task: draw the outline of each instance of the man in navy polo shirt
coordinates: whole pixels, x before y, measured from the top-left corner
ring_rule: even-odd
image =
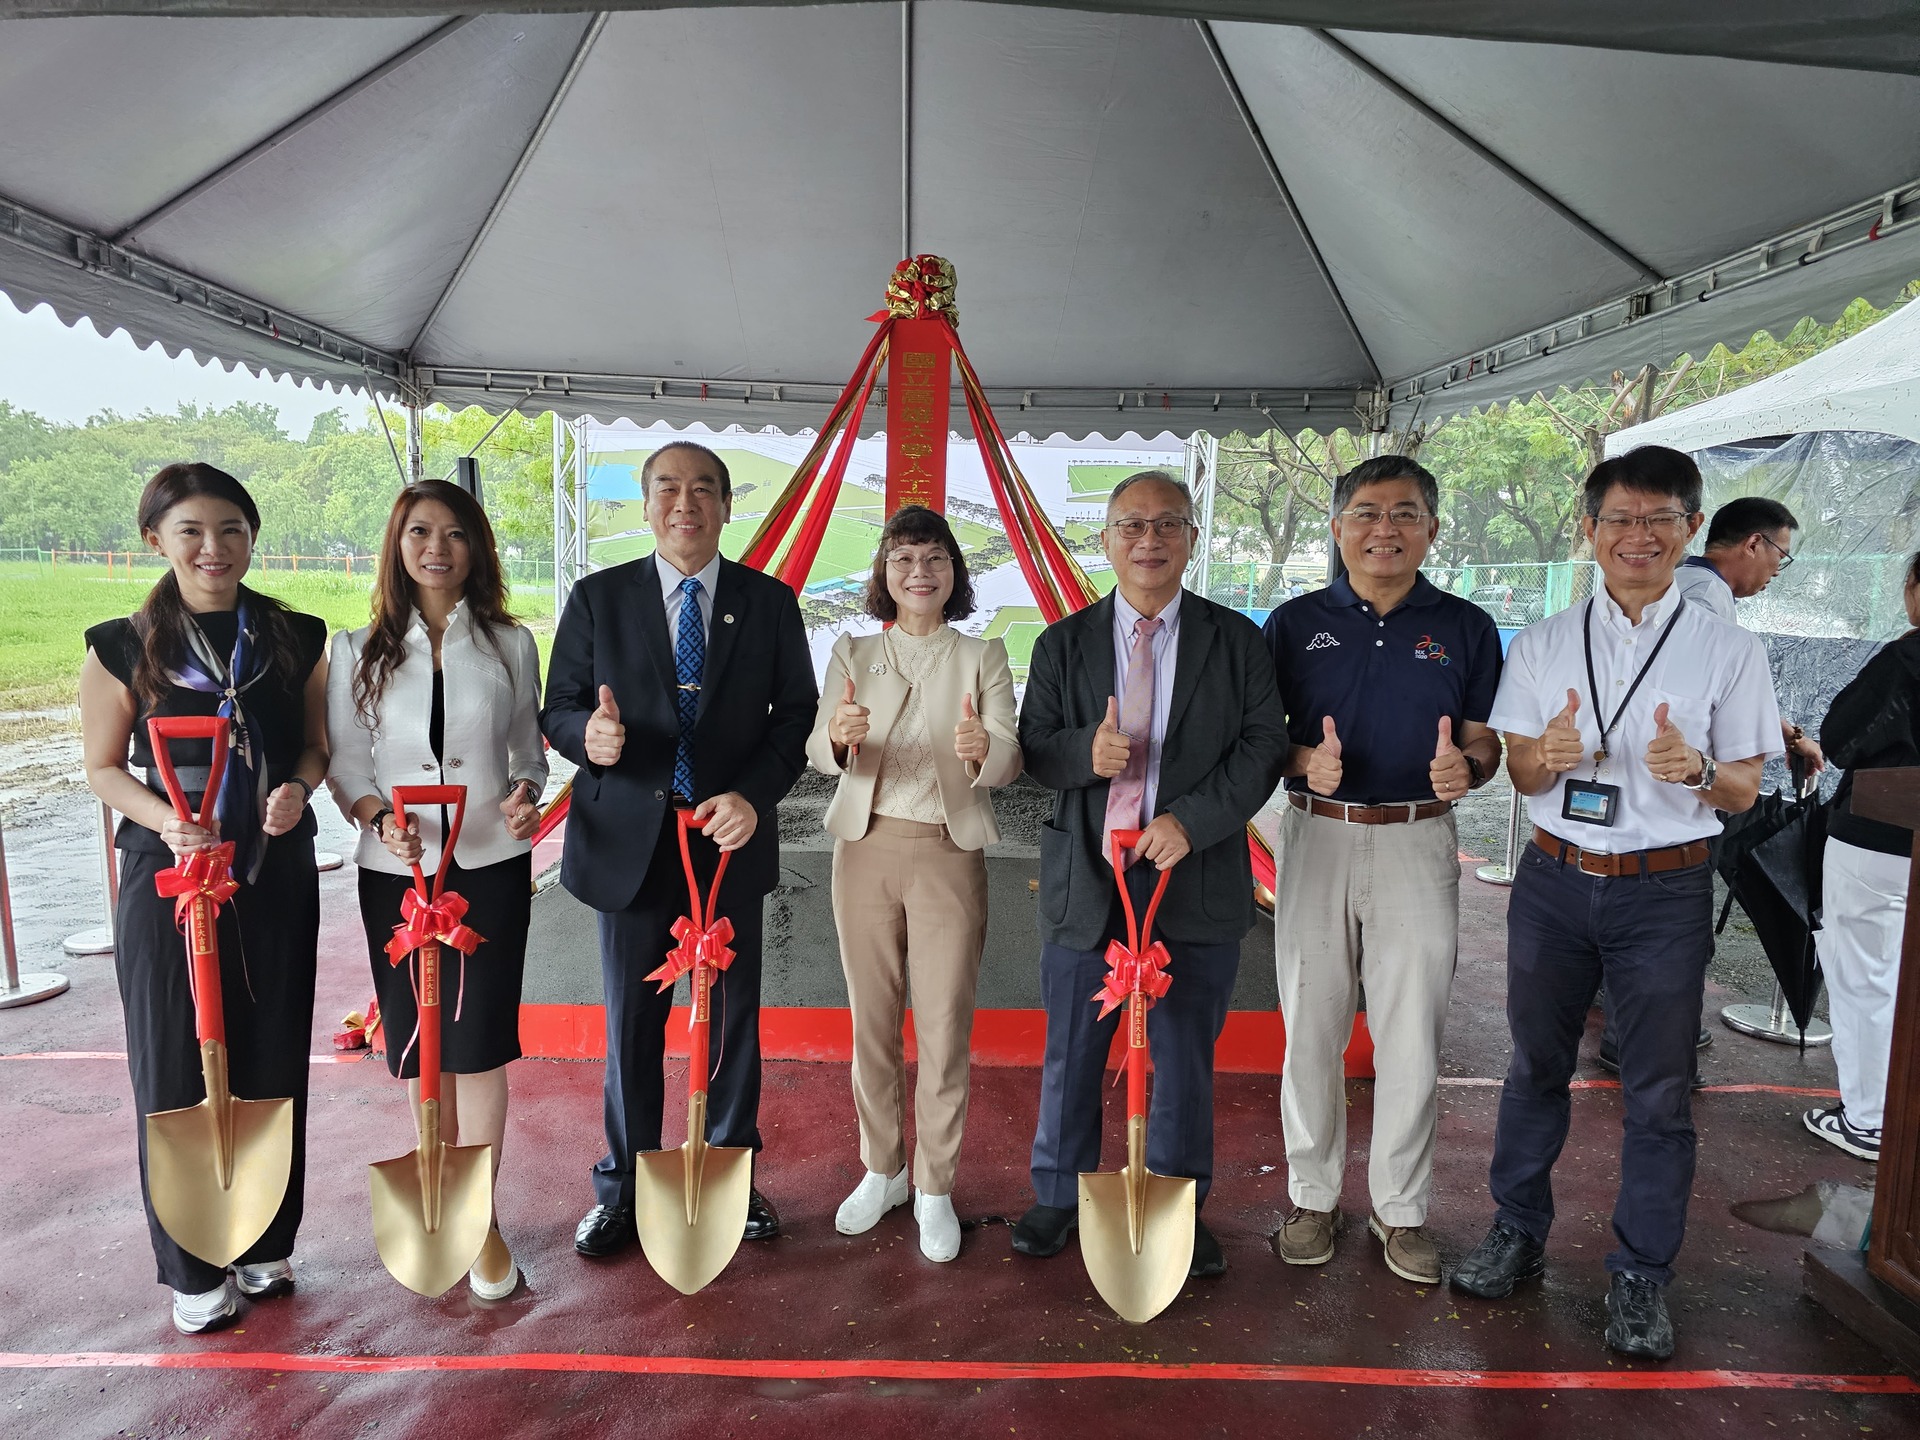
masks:
[[[1281,1094],[1292,1209],[1270,1242],[1287,1264],[1318,1265],[1332,1258],[1347,1150],[1344,1058],[1363,982],[1376,1063],[1369,1224],[1393,1273],[1415,1284],[1439,1283],[1440,1255],[1424,1233],[1436,1136],[1438,1059],[1457,951],[1459,866],[1453,805],[1498,769],[1501,742],[1486,723],[1499,682],[1501,654],[1497,631],[1486,611],[1431,584],[1419,570],[1438,529],[1438,485],[1431,473],[1404,455],[1364,461],[1340,480],[1333,495],[1331,533],[1348,571],[1341,579],[1276,609],[1264,628],[1287,713],[1290,744],[1275,912],[1276,963],[1287,1040]]]

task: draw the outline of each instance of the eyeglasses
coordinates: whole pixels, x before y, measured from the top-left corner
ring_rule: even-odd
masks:
[[[948,552],[940,551],[922,555],[916,555],[908,553],[897,553],[888,557],[887,563],[894,572],[904,575],[912,573],[916,568],[924,567],[929,573],[939,574],[948,571],[952,565],[952,560]]]
[[[1114,532],[1129,541],[1138,540],[1144,537],[1150,528],[1157,537],[1168,540],[1178,537],[1196,528],[1191,520],[1181,517],[1162,517],[1150,521],[1142,519],[1131,519],[1109,523],[1103,528]]]
[[[1783,571],[1794,563],[1795,556],[1772,540],[1771,537],[1762,534],[1758,537],[1765,541],[1780,557],[1776,572]]]
[[[1431,513],[1411,504],[1395,506],[1385,511],[1376,506],[1362,505],[1339,512],[1340,517],[1358,526],[1369,527],[1376,525],[1384,518],[1396,529],[1413,528],[1431,517]]]
[[[1648,534],[1665,539],[1673,538],[1682,532],[1690,518],[1689,513],[1673,510],[1661,510],[1645,516],[1618,514],[1597,515],[1594,522],[1597,530],[1611,539],[1617,539],[1644,528]]]

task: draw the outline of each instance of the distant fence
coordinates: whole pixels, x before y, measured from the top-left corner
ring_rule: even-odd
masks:
[[[1586,600],[1593,592],[1597,567],[1590,561],[1426,567],[1424,574],[1437,586],[1479,604],[1503,627],[1517,628]],[[1278,567],[1266,562],[1215,562],[1210,566],[1209,599],[1259,616],[1299,594],[1321,587],[1325,582],[1320,573],[1308,574],[1299,566]]]
[[[0,547],[0,563],[34,564],[47,569],[67,567],[90,567],[104,578],[134,578],[135,569],[156,573],[167,567],[164,558],[148,550],[111,550],[48,549],[27,547]],[[377,557],[363,554],[299,555],[255,551],[250,568],[257,571],[327,574],[371,582],[377,570]],[[554,575],[551,561],[508,558],[502,561],[510,584],[550,585]]]

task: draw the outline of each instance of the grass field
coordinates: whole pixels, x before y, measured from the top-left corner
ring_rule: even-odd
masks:
[[[1069,487],[1073,494],[1091,496],[1107,494],[1122,480],[1139,470],[1140,466],[1129,464],[1108,464],[1087,463],[1067,465]]]
[[[103,567],[82,565],[44,566],[0,563],[0,711],[38,710],[73,704],[85,651],[84,632],[92,624],[130,614],[141,604],[158,571],[141,567],[130,578],[120,574],[107,579]],[[322,616],[331,632],[367,624],[371,577],[256,570],[248,582],[301,611]],[[514,609],[534,630],[544,661],[552,630],[552,588],[529,585],[514,593]]]

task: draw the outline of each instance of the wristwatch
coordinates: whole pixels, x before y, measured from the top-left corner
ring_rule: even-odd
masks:
[[[1700,782],[1686,787],[1698,792],[1705,792],[1711,790],[1715,783],[1717,772],[1717,766],[1715,760],[1701,752],[1701,777]]]
[[[1462,751],[1463,755],[1470,772],[1471,779],[1469,788],[1476,788],[1484,784],[1487,778],[1486,771],[1475,755],[1469,752]]]
[[[383,838],[385,820],[394,814],[393,807],[384,805],[375,814],[369,822],[369,828],[377,838]]]

